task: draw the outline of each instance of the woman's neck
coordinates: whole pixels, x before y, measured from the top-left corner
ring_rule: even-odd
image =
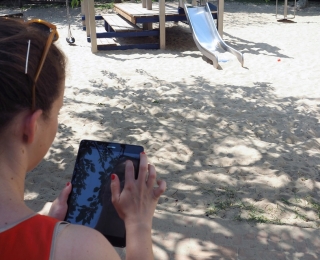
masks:
[[[9,180],[2,177],[0,184],[0,228],[6,227],[6,226],[16,222],[22,219],[34,212],[26,206],[24,200],[24,195],[23,186],[25,182],[21,183],[22,181],[9,178]]]
[[[25,155],[21,152],[21,148],[16,144],[12,143],[8,146],[8,140],[1,143],[0,152],[0,227],[7,225],[31,214],[32,210],[27,207],[24,202],[24,188],[27,164]]]

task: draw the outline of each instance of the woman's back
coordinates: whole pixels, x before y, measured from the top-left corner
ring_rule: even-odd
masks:
[[[5,228],[0,229],[0,244],[2,248],[1,253],[1,259],[9,259],[22,260],[26,259],[26,255],[30,259],[52,259],[50,256],[51,252],[52,244],[56,235],[59,231],[59,227],[64,226],[64,224],[60,224],[58,220],[50,217],[32,214],[33,215],[17,223],[13,223]]]

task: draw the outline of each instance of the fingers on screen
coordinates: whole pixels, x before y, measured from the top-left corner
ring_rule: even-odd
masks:
[[[148,172],[148,160],[146,155],[143,151],[141,154],[140,152],[140,159],[139,172],[138,179],[140,183],[141,184],[145,184],[147,178]]]
[[[152,187],[153,188],[155,182],[156,176],[156,171],[154,165],[149,164],[148,167],[148,173],[150,174],[148,174],[146,182],[148,187]]]
[[[134,176],[134,167],[132,161],[128,160],[126,161],[125,170],[125,181],[126,183],[134,181],[135,177]]]
[[[118,176],[116,174],[112,174],[111,177],[111,181],[112,179],[110,186],[111,184],[111,189],[112,199],[112,203],[117,203],[119,199],[120,195],[120,184]]]

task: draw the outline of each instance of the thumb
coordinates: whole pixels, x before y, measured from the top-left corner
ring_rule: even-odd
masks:
[[[59,204],[63,204],[62,205],[67,203],[68,198],[72,188],[72,186],[70,182],[67,183],[67,184],[60,193],[56,200]]]
[[[112,197],[112,202],[115,207],[117,205],[120,198],[120,183],[119,179],[117,175],[113,173],[112,175],[111,173],[111,182],[110,186]]]
[[[48,215],[52,217],[56,218],[60,220],[63,220],[66,214],[68,207],[67,203],[68,197],[71,191],[72,186],[70,182],[68,182],[66,186],[64,188],[60,193],[58,197],[53,201]]]

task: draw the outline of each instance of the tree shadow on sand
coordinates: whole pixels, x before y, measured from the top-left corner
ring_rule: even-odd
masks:
[[[231,241],[242,235],[243,230],[236,231],[237,223],[242,222],[250,232],[260,232],[267,228],[255,224],[260,223],[317,228],[319,224],[320,207],[319,192],[319,181],[320,149],[319,139],[320,125],[318,121],[319,109],[315,110],[308,104],[319,101],[314,99],[280,98],[275,95],[271,83],[257,82],[251,87],[228,85],[213,85],[203,77],[193,77],[193,84],[188,84],[180,81],[170,82],[154,76],[146,71],[137,69],[136,73],[145,80],[133,90],[130,81],[108,71],[101,71],[102,78],[113,84],[93,80],[89,81],[90,87],[82,89],[74,98],[66,98],[65,106],[76,103],[85,108],[85,111],[71,110],[68,113],[73,120],[71,125],[61,125],[58,136],[47,158],[27,177],[27,191],[32,192],[37,182],[31,183],[32,178],[45,168],[51,175],[56,176],[66,172],[66,176],[61,176],[62,182],[71,177],[77,147],[72,124],[83,124],[83,128],[88,127],[87,122],[98,126],[92,134],[96,140],[104,140],[143,145],[151,160],[156,166],[160,177],[167,181],[168,189],[160,200],[155,217],[154,240],[159,254],[165,255],[164,259],[174,259],[179,253],[179,245],[192,241],[199,250],[207,248],[208,260],[217,254],[223,255],[227,249],[220,249],[235,244]],[[110,102],[87,102],[85,97],[91,95],[110,97]],[[33,207],[42,207],[41,189],[38,196],[29,200],[27,204]],[[312,245],[315,231],[306,231]],[[196,251],[184,252],[195,259]],[[263,248],[264,243],[256,239],[254,242]],[[48,196],[54,199],[58,193],[54,192]],[[290,238],[291,233],[281,226]],[[287,253],[292,256],[296,249]],[[62,186],[59,181],[54,187]],[[221,248],[213,248],[220,243]],[[52,184],[41,183],[46,187]]]

